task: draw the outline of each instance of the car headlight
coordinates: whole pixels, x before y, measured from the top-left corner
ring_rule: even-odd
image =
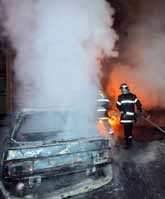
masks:
[[[33,165],[31,161],[26,161],[28,162],[11,163],[8,165],[7,166],[8,175],[11,176],[18,176],[22,175],[31,174],[33,173]]]

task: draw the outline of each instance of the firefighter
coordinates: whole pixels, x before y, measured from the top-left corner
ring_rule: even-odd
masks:
[[[112,127],[111,129],[110,125],[108,121],[109,119],[108,115],[108,111],[110,107],[109,108],[110,104],[110,101],[104,94],[100,89],[99,92],[99,93],[97,101],[97,108],[98,122],[101,123],[109,134],[113,134]]]
[[[120,121],[124,128],[125,140],[125,148],[127,149],[131,147],[132,145],[132,144],[133,134],[132,136],[133,125],[137,120],[138,116],[139,118],[142,112],[142,107],[141,103],[138,98],[134,94],[129,91],[129,87],[128,86],[126,83],[124,83],[120,85],[121,95],[118,96],[118,100],[116,104],[117,107],[121,114]]]

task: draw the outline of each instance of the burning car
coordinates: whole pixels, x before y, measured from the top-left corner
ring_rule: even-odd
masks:
[[[60,199],[65,198],[97,189],[111,182],[112,180],[111,153],[111,148],[109,140],[103,138],[98,135],[97,137],[89,138],[65,139],[63,126],[67,119],[67,114],[62,113],[31,110],[27,110],[18,113],[8,134],[3,145],[3,149],[1,161],[1,175],[0,188],[4,198],[14,199],[17,198],[35,198],[54,199],[52,198]]]

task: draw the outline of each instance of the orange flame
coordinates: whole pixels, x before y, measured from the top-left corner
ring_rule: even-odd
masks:
[[[112,116],[108,121],[111,127],[117,126],[119,124],[118,117],[114,116]]]
[[[109,111],[108,113],[109,117],[108,123],[109,121],[109,124],[113,131],[115,137],[119,139],[123,139],[124,137],[123,131],[122,131],[120,123],[120,116],[117,112],[112,110],[113,111]],[[106,138],[109,138],[110,136],[105,126],[104,127],[104,123],[100,120],[97,125],[99,131],[102,136]]]
[[[115,111],[116,110],[112,110],[108,112],[109,118],[109,123],[113,131],[115,136],[120,139],[123,139],[124,137],[123,131],[122,131],[120,123],[120,116],[119,112]]]

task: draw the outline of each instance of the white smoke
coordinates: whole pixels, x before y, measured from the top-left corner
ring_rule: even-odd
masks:
[[[114,11],[105,0],[53,0],[4,0],[3,5],[5,10],[6,20],[4,24],[12,42],[13,46],[16,50],[17,54],[14,67],[16,82],[16,88],[17,92],[15,100],[18,109],[26,107],[30,108],[49,109],[59,111],[69,111],[74,113],[74,117],[69,124],[69,129],[77,133],[89,133],[93,127],[95,122],[96,101],[99,69],[99,65],[98,60],[102,58],[103,54],[109,56],[115,56],[113,50],[117,36],[112,28]]]
[[[149,145],[147,149],[145,151],[144,150],[142,154],[138,154],[134,159],[134,160],[136,163],[137,164],[149,164],[151,162],[157,161],[156,160],[157,157],[158,151],[155,150],[157,149],[153,147],[152,142],[151,145]]]

